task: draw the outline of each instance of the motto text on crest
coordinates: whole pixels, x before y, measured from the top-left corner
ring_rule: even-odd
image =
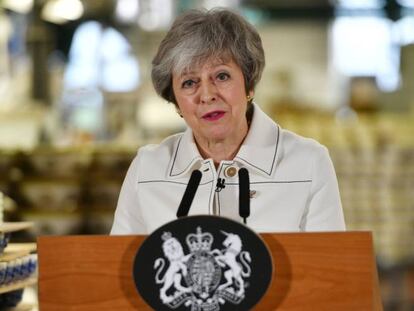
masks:
[[[251,257],[249,251],[242,251],[242,241],[237,234],[221,231],[224,236],[223,250],[212,249],[214,238],[210,232],[202,232],[201,227],[197,227],[196,233],[187,234],[186,243],[190,252],[186,255],[179,240],[172,236],[171,232],[164,232],[162,236],[163,243],[162,247],[164,255],[169,262],[167,268],[165,258],[157,258],[154,262],[154,267],[156,271],[155,280],[156,284],[161,284],[159,295],[162,303],[173,309],[177,308],[182,305],[189,307],[191,311],[220,311],[220,306],[226,303],[239,304],[244,298],[247,285],[246,279],[250,277],[251,271],[250,265]]]

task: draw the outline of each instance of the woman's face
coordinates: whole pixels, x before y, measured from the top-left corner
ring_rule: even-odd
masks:
[[[196,140],[218,141],[240,137],[241,132],[244,132],[243,139],[248,130],[246,117],[247,101],[243,74],[239,66],[233,61],[227,62],[208,62],[190,72],[185,72],[181,75],[173,74],[173,89],[178,107],[185,121],[192,129]]]

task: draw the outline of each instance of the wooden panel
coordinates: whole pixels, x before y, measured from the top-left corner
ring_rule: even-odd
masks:
[[[374,263],[371,234],[367,232],[345,232],[341,233],[312,233],[262,234],[273,255],[274,265],[274,277],[269,290],[254,310],[285,310],[289,311],[324,310],[364,310],[382,310],[378,294],[378,285]],[[137,250],[143,240],[144,236],[65,236],[61,237],[38,237],[39,272],[39,297],[41,311],[56,310],[68,311],[123,310],[151,310],[139,296],[133,283],[132,274],[132,263]]]
[[[373,274],[375,270],[371,234],[359,232],[357,233],[319,233],[262,235],[271,250],[274,260],[274,270],[273,281],[269,290],[255,310],[337,310],[354,310],[373,310],[373,294],[374,283]]]
[[[138,296],[132,277],[132,263],[137,250],[143,240],[143,236],[125,236],[121,237],[109,236],[64,236],[60,237],[38,237],[39,279],[39,304],[42,311],[53,311],[58,310],[62,311],[131,310],[153,310]]]

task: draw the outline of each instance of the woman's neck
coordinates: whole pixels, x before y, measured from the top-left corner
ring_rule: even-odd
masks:
[[[205,159],[211,158],[213,160],[216,167],[217,168],[221,161],[226,160],[232,160],[236,155],[241,145],[229,145],[223,142],[212,142],[206,146],[202,146],[198,145],[201,156]]]
[[[199,151],[202,157],[205,159],[211,158],[213,160],[216,167],[217,168],[221,161],[226,160],[232,160],[237,154],[247,134],[248,130],[247,125],[246,128],[242,130],[237,132],[236,137],[231,138],[227,138],[223,140],[214,140],[202,139],[195,137],[195,140]]]

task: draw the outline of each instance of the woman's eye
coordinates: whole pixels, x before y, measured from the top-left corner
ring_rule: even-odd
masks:
[[[220,73],[217,75],[217,79],[221,81],[225,81],[231,76],[227,73],[224,72]]]
[[[191,88],[195,83],[195,81],[191,80],[187,80],[182,83],[182,88]]]

